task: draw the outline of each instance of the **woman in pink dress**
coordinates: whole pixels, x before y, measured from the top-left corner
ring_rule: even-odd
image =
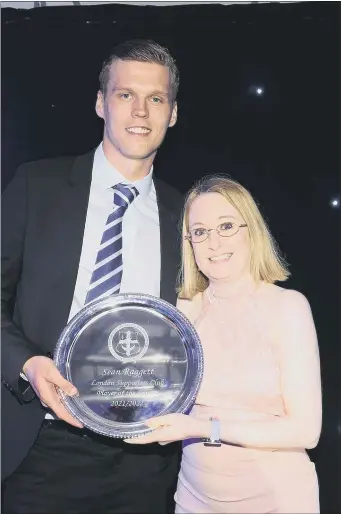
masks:
[[[153,429],[150,434],[126,441],[132,444],[145,444],[156,441],[163,445],[176,440],[183,440],[183,454],[176,495],[176,513],[297,513],[319,513],[319,492],[316,471],[306,451],[316,446],[320,436],[322,412],[319,352],[315,328],[309,303],[301,293],[274,285],[289,276],[286,266],[260,212],[249,192],[236,182],[224,177],[208,177],[193,188],[186,201],[183,225],[182,275],[178,307],[195,326],[202,342],[204,354],[204,378],[194,406],[189,415],[173,414],[151,419],[146,423]]]

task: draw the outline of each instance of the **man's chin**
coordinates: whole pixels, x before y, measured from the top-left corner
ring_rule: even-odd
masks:
[[[152,157],[156,157],[155,156],[157,150],[154,149],[149,151],[131,152],[122,152],[123,156],[129,159],[134,160],[146,160]]]

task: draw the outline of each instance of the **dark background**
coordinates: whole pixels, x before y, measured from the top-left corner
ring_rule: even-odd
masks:
[[[227,173],[251,190],[291,266],[292,277],[285,286],[297,289],[307,296],[311,304],[319,337],[323,383],[324,415],[322,436],[318,447],[309,453],[316,464],[321,490],[321,512],[340,512],[340,374],[339,227],[340,209],[331,207],[330,200],[339,197],[339,121],[340,117],[339,36],[340,4],[336,2],[287,4],[201,5],[161,7],[114,5],[50,7],[27,10],[2,9],[2,188],[6,186],[19,163],[44,157],[84,153],[98,145],[101,139],[102,123],[95,115],[94,107],[101,64],[113,45],[126,39],[140,37],[154,39],[169,48],[180,68],[179,119],[176,127],[170,130],[155,162],[155,172],[184,193],[197,178],[209,173]],[[265,88],[263,95],[254,94],[257,87]]]

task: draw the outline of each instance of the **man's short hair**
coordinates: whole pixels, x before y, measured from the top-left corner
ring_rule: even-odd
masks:
[[[151,40],[135,39],[137,40],[130,40],[115,46],[109,57],[104,62],[99,76],[100,90],[105,97],[110,75],[110,68],[113,62],[118,60],[143,62],[160,64],[168,68],[170,72],[170,76],[172,92],[172,100],[175,101],[177,96],[179,85],[179,71],[175,62],[168,49]]]

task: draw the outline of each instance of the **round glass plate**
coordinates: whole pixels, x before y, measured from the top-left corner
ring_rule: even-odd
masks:
[[[172,413],[186,413],[195,401],[203,377],[203,354],[199,336],[190,322],[178,309],[167,302],[152,296],[141,294],[119,294],[95,301],[87,305],[70,321],[59,338],[54,356],[55,363],[61,374],[78,388],[79,396],[70,398],[59,389],[59,394],[68,411],[86,427],[96,432],[110,437],[127,438],[136,436],[151,431],[144,423],[147,418]]]

